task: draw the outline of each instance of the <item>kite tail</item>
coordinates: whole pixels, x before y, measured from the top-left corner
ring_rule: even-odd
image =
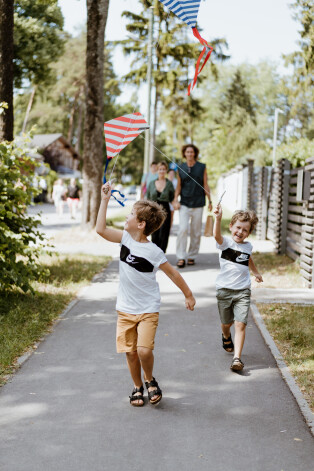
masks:
[[[192,28],[193,35],[195,36],[204,47],[197,61],[195,69],[195,73],[193,81],[188,87],[188,91],[187,95],[190,96],[191,91],[193,90],[196,84],[198,76],[199,76],[208,60],[213,50],[213,47],[209,45],[205,39],[201,37],[199,32],[198,32],[197,28]],[[200,64],[203,57],[206,52],[206,55],[203,63],[201,67],[200,69]]]

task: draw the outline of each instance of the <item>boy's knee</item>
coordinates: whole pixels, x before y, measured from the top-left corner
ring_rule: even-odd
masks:
[[[246,328],[246,324],[242,322],[238,321],[235,321],[235,327],[240,330],[245,330]]]
[[[126,355],[129,361],[135,361],[139,358],[138,357],[137,351],[132,351],[134,352],[126,352]]]
[[[138,355],[140,359],[144,360],[149,359],[152,355],[152,350],[148,348],[144,347],[138,347],[137,350]]]

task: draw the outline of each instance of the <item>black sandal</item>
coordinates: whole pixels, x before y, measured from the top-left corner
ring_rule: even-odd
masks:
[[[162,390],[160,389],[158,384],[154,377],[153,377],[151,381],[149,382],[145,381],[146,388],[154,387],[155,389],[151,391],[148,391],[148,394],[149,402],[154,405],[158,404],[161,401],[162,397]],[[159,396],[153,402],[151,398],[155,396]]]
[[[239,357],[234,357],[230,367],[231,370],[235,371],[239,371],[243,370],[244,366],[244,364]]]
[[[143,395],[144,391],[143,385],[139,388],[134,387],[133,391],[132,392],[130,397],[129,395],[130,403],[131,405],[135,407],[140,407],[144,406],[144,399]],[[143,401],[143,402],[139,404],[134,402],[136,401]],[[142,394],[137,395],[135,394],[140,393]]]
[[[228,352],[226,353],[232,353],[234,350],[234,345],[232,340],[231,333],[229,337],[229,338],[226,339],[222,333],[222,344],[223,348]],[[227,350],[230,349],[232,350]]]
[[[180,268],[184,268],[185,266],[185,260],[183,259],[179,259],[177,262],[177,267]]]
[[[194,264],[195,266],[195,260],[193,259],[188,259],[187,261],[187,265],[193,266]]]

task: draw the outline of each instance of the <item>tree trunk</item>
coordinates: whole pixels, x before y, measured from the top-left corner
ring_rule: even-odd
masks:
[[[83,173],[83,206],[82,223],[89,226],[91,228],[95,227],[100,201],[100,194],[102,182],[103,142],[104,98],[104,36],[108,13],[109,4],[109,0],[87,0],[87,39],[86,62],[86,113],[84,127]]]
[[[0,103],[5,101],[8,105],[8,107],[0,116],[0,141],[4,140],[13,141],[13,56],[13,41],[14,19],[14,4],[13,0],[0,0]]]

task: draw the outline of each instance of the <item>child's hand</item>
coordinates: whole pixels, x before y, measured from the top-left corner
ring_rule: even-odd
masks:
[[[222,209],[220,204],[218,205],[214,208],[213,214],[214,213],[215,215],[217,220],[221,220],[222,218]]]
[[[101,192],[101,196],[102,200],[109,200],[111,196],[111,187],[110,182],[106,182],[102,187]]]
[[[255,281],[259,283],[264,281],[263,280],[263,279],[261,275],[259,274],[254,275],[255,277]]]
[[[190,296],[185,298],[185,304],[187,309],[193,311],[194,309],[194,307],[196,303],[195,299],[193,295]]]

